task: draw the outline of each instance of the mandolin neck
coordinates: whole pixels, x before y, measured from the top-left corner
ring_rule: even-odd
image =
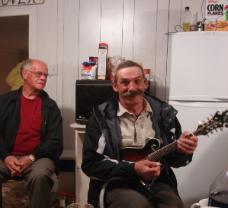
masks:
[[[163,157],[168,154],[176,150],[177,148],[177,140],[176,140],[171,143],[161,148],[154,152],[150,153],[147,157],[148,160],[155,161],[160,161],[162,158]],[[196,135],[196,136],[200,135],[199,131],[197,130],[195,130],[192,134],[192,135]]]
[[[162,158],[163,157],[168,154],[176,150],[177,146],[177,140],[175,140],[175,141],[161,148],[154,152],[150,153],[147,157],[148,160],[155,161],[160,161]]]

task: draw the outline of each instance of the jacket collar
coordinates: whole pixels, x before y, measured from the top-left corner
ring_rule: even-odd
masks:
[[[22,93],[22,87],[18,88],[20,89],[10,92],[13,93],[12,100],[15,101],[19,100],[20,97]],[[43,90],[40,91],[40,95],[42,99],[42,101],[45,103],[43,104],[47,104],[47,101],[49,97],[47,93]]]
[[[103,115],[104,116],[111,119],[117,117],[118,107],[119,109],[119,104],[118,95],[114,95],[113,97],[106,102],[98,106],[100,111]],[[160,102],[156,102],[156,98],[153,97],[149,95],[145,95],[144,97],[145,99],[149,104],[151,108],[152,112],[154,112],[154,109],[158,108],[158,105],[160,105]]]

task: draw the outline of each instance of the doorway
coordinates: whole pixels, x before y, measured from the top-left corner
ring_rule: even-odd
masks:
[[[18,16],[8,16],[0,17],[0,61],[0,95],[11,90],[17,89],[22,83],[20,76],[19,69],[20,65],[19,63],[28,58],[29,51],[28,46],[29,48],[29,15],[22,15]]]

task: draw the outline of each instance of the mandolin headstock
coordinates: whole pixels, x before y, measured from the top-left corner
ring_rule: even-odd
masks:
[[[196,135],[209,135],[207,134],[212,133],[214,132],[212,131],[223,130],[224,127],[228,127],[228,110],[226,110],[220,113],[218,110],[211,118],[210,118],[205,122],[199,124],[197,128],[193,134]]]

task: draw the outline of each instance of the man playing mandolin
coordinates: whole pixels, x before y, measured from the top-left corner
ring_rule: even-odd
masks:
[[[116,93],[116,96],[94,108],[92,115],[87,125],[83,153],[82,169],[90,178],[90,184],[88,196],[88,202],[92,204],[96,207],[121,208],[169,208],[184,207],[178,193],[176,178],[170,167],[178,167],[187,165],[191,161],[193,153],[197,146],[197,137],[188,132],[181,132],[181,127],[176,117],[177,112],[173,107],[162,101],[152,96],[145,93],[148,83],[144,75],[142,66],[132,61],[125,61],[118,66],[113,82],[113,89]],[[157,157],[147,157],[156,147],[158,143],[162,148],[172,143],[176,144],[171,151],[158,152]],[[131,155],[128,159],[128,154]]]

